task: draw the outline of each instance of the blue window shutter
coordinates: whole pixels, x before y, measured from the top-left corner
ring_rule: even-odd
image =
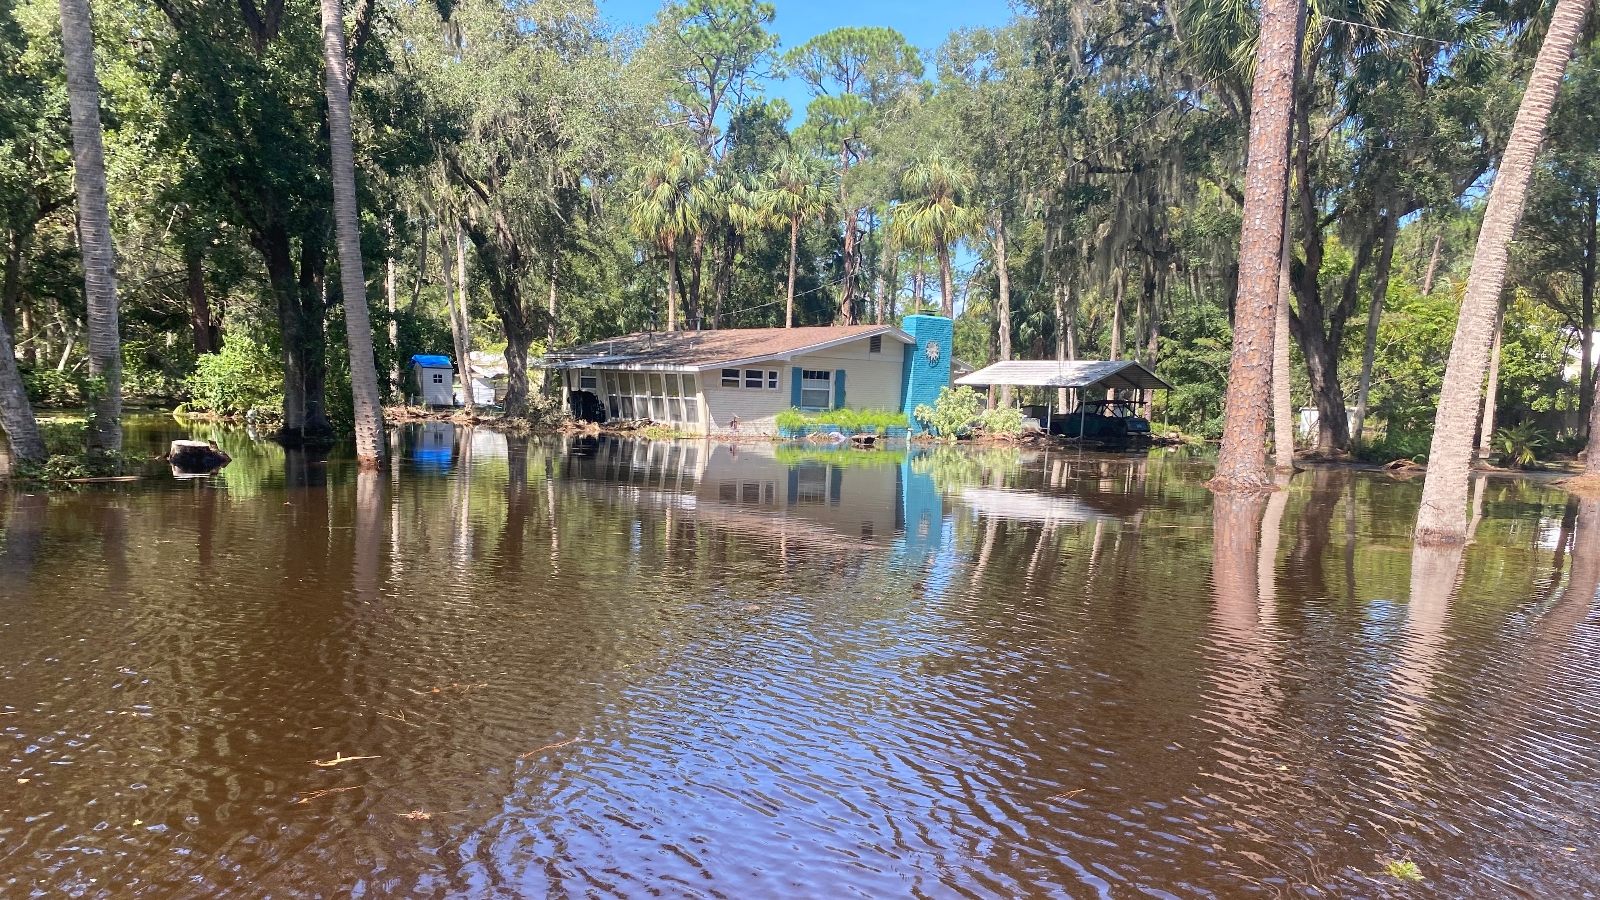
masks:
[[[800,408],[802,403],[802,369],[798,367],[791,368],[791,406],[795,408]]]
[[[846,397],[846,370],[842,369],[837,369],[834,373],[834,408],[844,408]]]

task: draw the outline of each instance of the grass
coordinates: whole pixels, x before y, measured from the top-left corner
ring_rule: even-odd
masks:
[[[1383,865],[1383,873],[1398,880],[1406,882],[1421,882],[1424,877],[1419,867],[1413,862],[1409,860],[1384,860]]]

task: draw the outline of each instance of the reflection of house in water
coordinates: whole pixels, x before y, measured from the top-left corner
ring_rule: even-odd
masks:
[[[454,455],[455,437],[455,426],[445,422],[426,422],[414,431],[414,444],[408,449],[415,468],[421,473],[442,474],[450,471]]]
[[[597,487],[628,487],[652,494],[661,505],[693,510],[696,522],[814,548],[851,549],[893,542],[897,552],[919,557],[942,541],[943,506],[930,474],[914,472],[908,456],[763,445],[734,445],[692,442],[674,443],[599,438],[575,443],[569,449],[566,474],[578,482]]]

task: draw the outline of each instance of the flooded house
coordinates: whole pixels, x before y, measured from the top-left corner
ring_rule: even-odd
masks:
[[[912,412],[917,404],[932,403],[951,378],[952,321],[941,316],[906,316],[901,326],[864,325],[637,333],[578,346],[546,356],[546,367],[559,377],[570,406],[580,416],[594,420],[652,420],[691,433],[743,432],[770,433],[776,431],[775,417],[786,410],[820,411],[843,408]]]

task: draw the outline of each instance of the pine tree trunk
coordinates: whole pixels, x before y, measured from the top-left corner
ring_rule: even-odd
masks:
[[[1069,340],[1072,335],[1067,310],[1066,295],[1069,288],[1063,280],[1054,287],[1054,312],[1056,328],[1056,360],[1061,361],[1071,360],[1073,354],[1069,352]],[[1068,403],[1068,388],[1062,387],[1057,389],[1057,412],[1066,411]]]
[[[788,272],[785,327],[791,329],[794,325],[794,304],[798,246],[799,217],[791,217],[789,263]]]
[[[322,34],[336,231],[349,361],[357,456],[361,468],[381,466],[386,450],[386,438],[361,249],[359,212],[355,178],[348,64],[346,52],[342,0],[321,0]]]
[[[1462,544],[1466,531],[1467,483],[1472,451],[1472,423],[1481,402],[1480,389],[1507,267],[1509,246],[1520,220],[1543,133],[1587,11],[1588,0],[1558,0],[1528,83],[1488,200],[1440,396],[1415,537],[1418,544]]]
[[[1222,444],[1212,485],[1215,489],[1270,490],[1273,484],[1265,465],[1265,442],[1271,390],[1282,246],[1287,237],[1284,227],[1290,159],[1289,144],[1304,14],[1300,0],[1264,0],[1252,95],[1240,260],[1240,285],[1235,318]]]
[[[559,308],[556,264],[553,257],[548,266],[549,286],[549,291],[547,303],[547,320],[546,353],[551,352],[556,348],[559,334]]]
[[[46,450],[30,405],[14,354],[14,349],[9,330],[0,321],[0,429],[9,445],[13,464],[18,461],[41,463],[46,460]]]
[[[1359,379],[1353,431],[1353,438],[1358,441],[1364,439],[1368,402],[1378,334],[1397,235],[1397,217],[1391,209],[1384,216],[1382,243],[1375,273],[1363,348],[1362,363]]]
[[[87,304],[89,374],[97,381],[89,406],[88,450],[92,454],[115,454],[121,451],[121,365],[114,246],[110,227],[106,176],[90,6],[88,0],[60,0],[63,53],[69,100],[79,232]]]

